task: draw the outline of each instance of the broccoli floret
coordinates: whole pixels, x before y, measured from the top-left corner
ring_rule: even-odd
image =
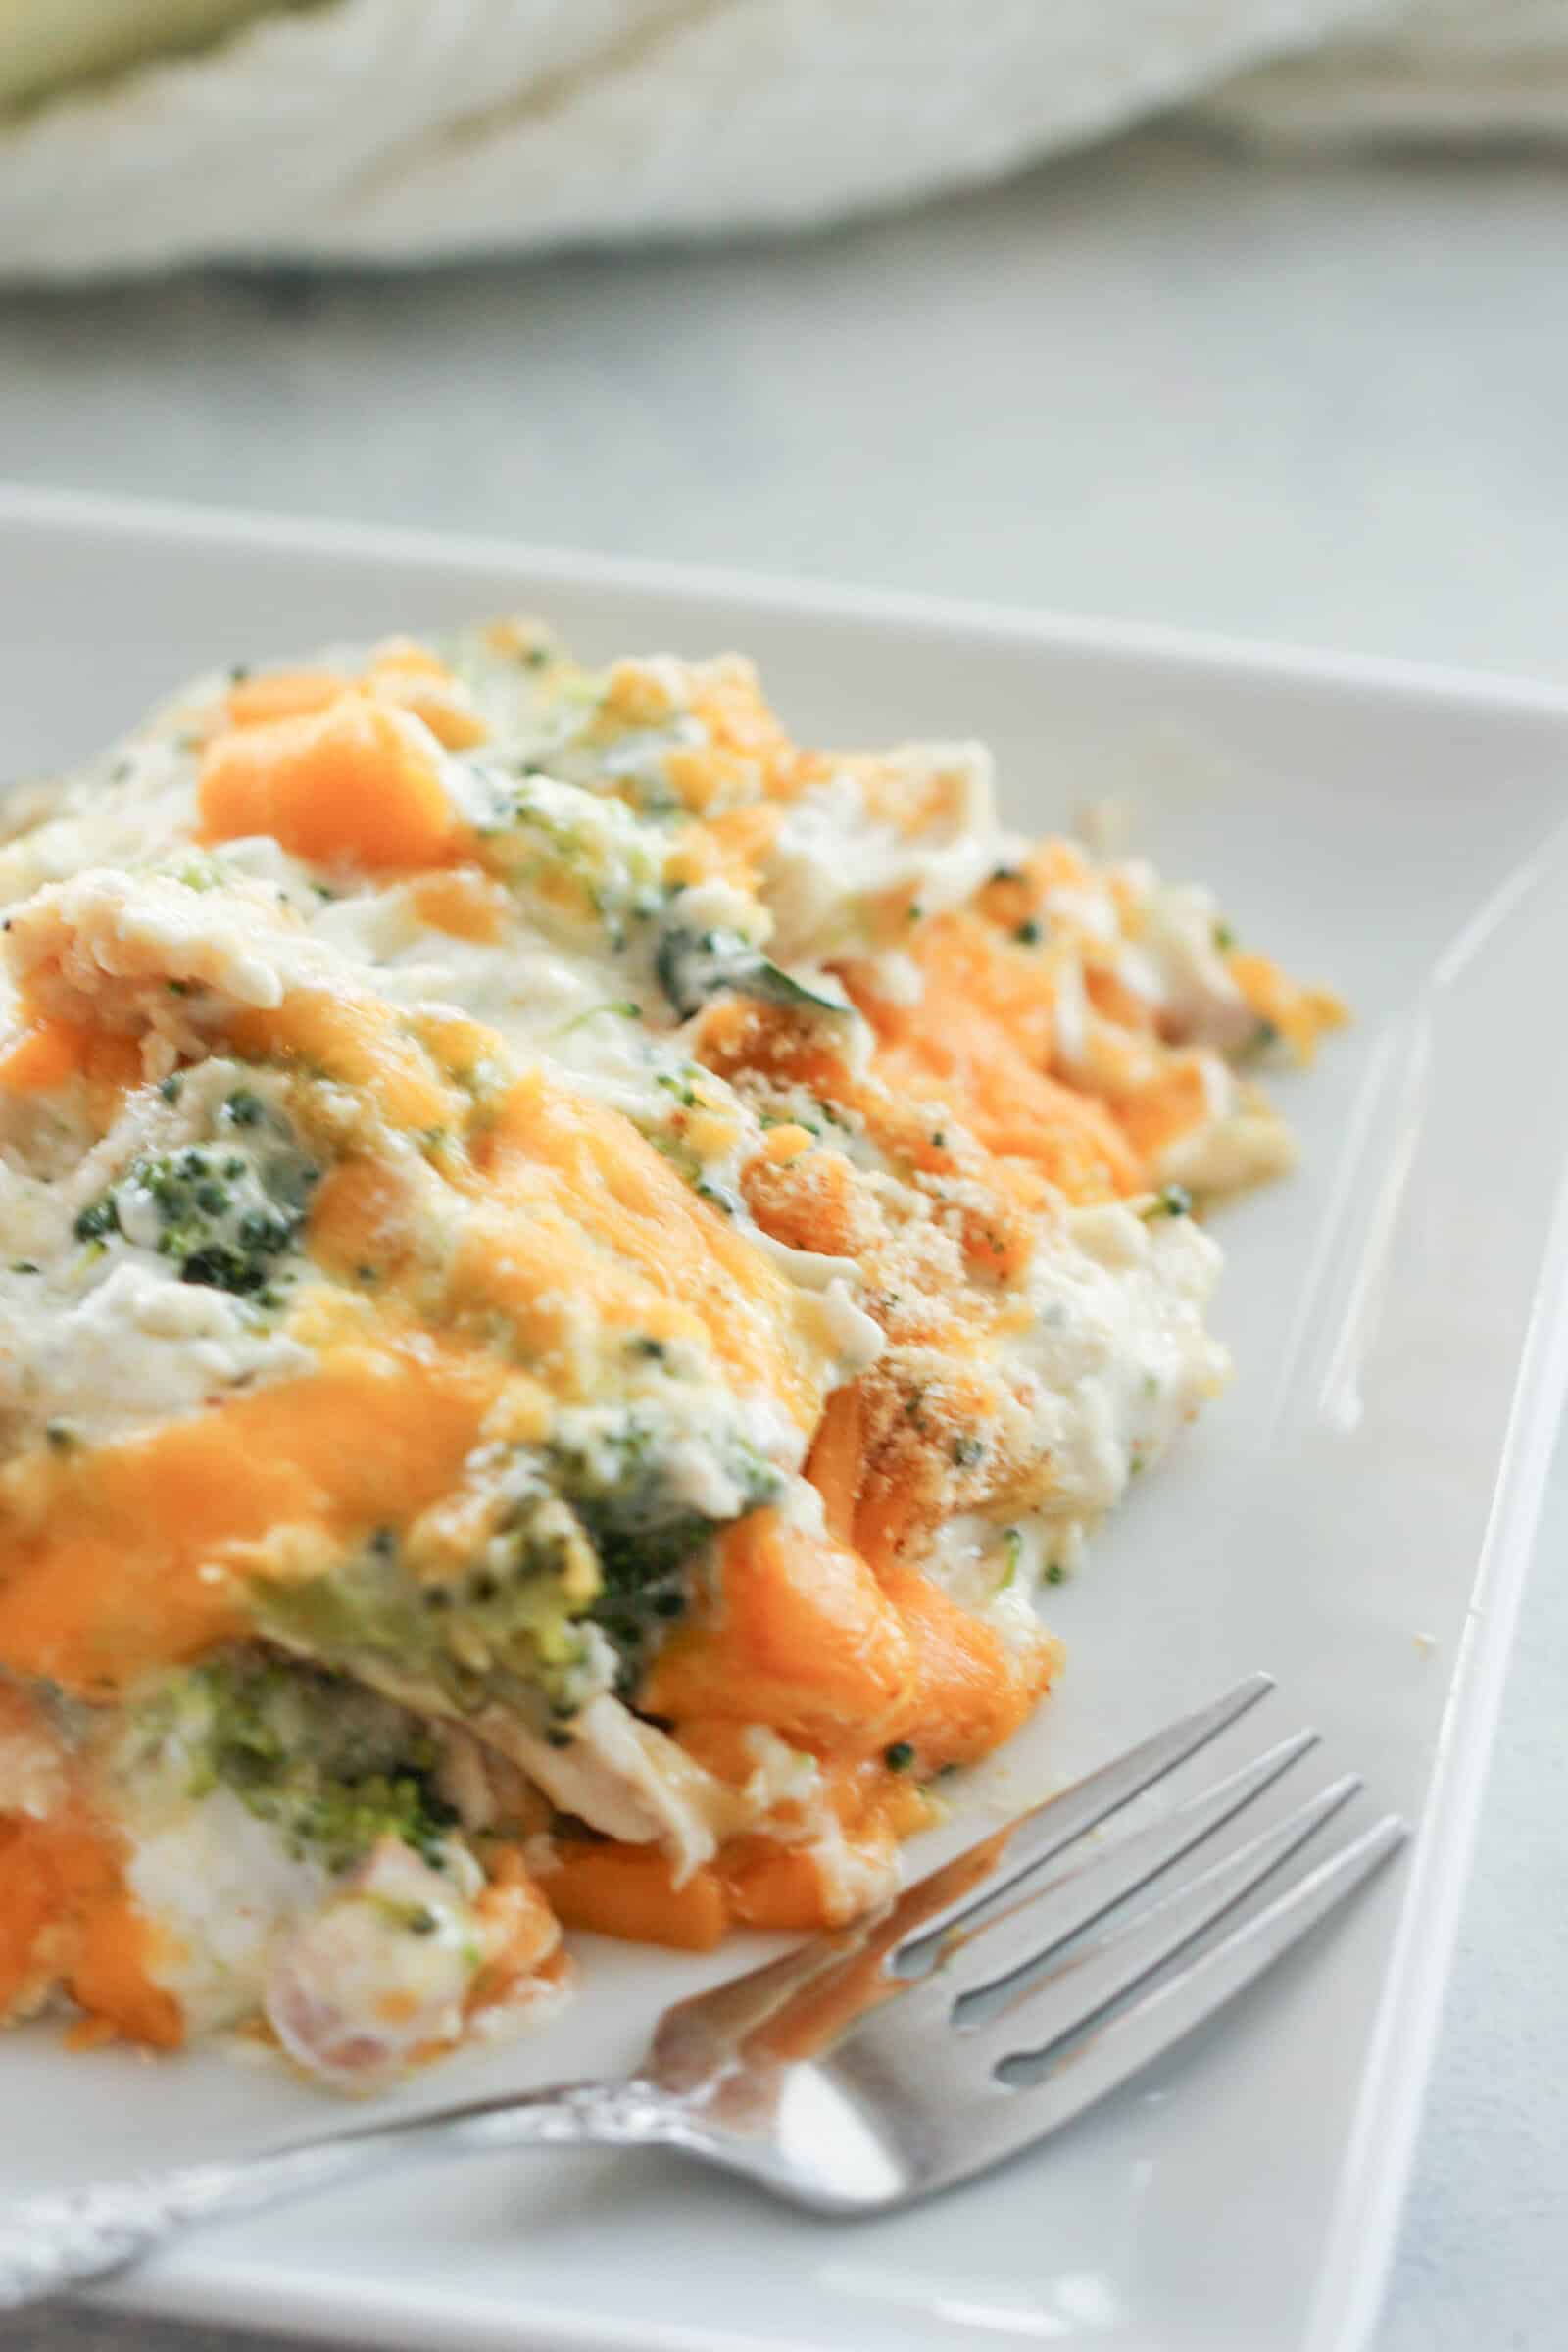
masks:
[[[703,1436],[708,1510],[695,1507],[680,1469],[670,1425],[653,1408],[630,1407],[608,1414],[582,1415],[557,1436],[547,1450],[548,1474],[557,1489],[570,1503],[597,1553],[603,1588],[589,1614],[612,1643],[618,1661],[617,1688],[624,1695],[634,1690],[656,1640],[688,1606],[691,1570],[717,1527],[776,1496],[780,1474],[742,1434],[717,1429]],[[721,1498],[732,1507],[715,1512]]]
[[[543,914],[595,918],[615,950],[623,948],[634,931],[660,913],[665,895],[661,877],[667,846],[621,804],[530,765],[521,780],[501,795],[493,819],[484,826],[488,863],[510,884],[539,898]]]
[[[200,1798],[218,1786],[229,1789],[253,1814],[277,1826],[294,1851],[340,1873],[364,1857],[383,1838],[391,1835],[439,1867],[445,1837],[458,1817],[434,1786],[439,1752],[429,1731],[385,1699],[312,1666],[278,1659],[259,1650],[239,1648],[166,1678],[143,1710],[137,1729],[147,1754],[180,1760],[189,1795]]]
[[[378,1530],[329,1574],[310,1581],[258,1582],[254,1594],[263,1630],[290,1648],[399,1690],[421,1684],[446,1706],[467,1715],[497,1704],[536,1731],[565,1722],[611,1683],[621,1694],[633,1693],[659,1635],[687,1608],[694,1566],[715,1529],[777,1494],[780,1475],[743,1434],[721,1428],[690,1430],[653,1403],[564,1412],[554,1438],[543,1448],[497,1450],[483,1537],[469,1561],[432,1573],[391,1530]]]
[[[463,1715],[499,1703],[538,1730],[550,1715],[569,1717],[594,1693],[594,1658],[578,1621],[601,1591],[600,1569],[590,1542],[568,1507],[535,1487],[502,1497],[479,1554],[458,1573],[420,1574],[392,1530],[377,1530],[361,1548],[326,1575],[306,1581],[257,1582],[254,1597],[263,1631],[322,1663],[401,1690],[422,1685],[441,1705]]]
[[[773,962],[740,932],[720,929],[695,931],[673,922],[664,928],[656,950],[655,964],[658,980],[678,1018],[687,1020],[713,997],[726,990],[802,1014],[853,1019],[855,1010],[843,998],[805,985]]]
[[[273,1116],[263,1147],[188,1147],[178,1152],[139,1158],[124,1177],[77,1215],[74,1232],[81,1241],[101,1241],[118,1234],[176,1263],[181,1281],[213,1288],[268,1305],[280,1260],[294,1248],[319,1172],[301,1156],[282,1121]],[[222,1113],[226,1124],[255,1129],[265,1114],[257,1098],[242,1090],[230,1098]]]

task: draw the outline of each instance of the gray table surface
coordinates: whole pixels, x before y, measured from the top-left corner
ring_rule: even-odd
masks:
[[[1547,159],[1264,164],[1168,134],[1055,167],[1008,188],[797,246],[564,260],[329,284],[220,276],[154,287],[0,300],[0,473],[49,483],[462,529],[1054,606],[1568,678],[1563,562],[1568,506],[1568,166]],[[1377,2352],[1550,2352],[1568,2342],[1568,1589],[1558,1571],[1568,1534],[1568,1466],[1559,1463],[1511,1679],[1428,2111]],[[11,2324],[3,2340],[24,2352],[181,2352],[187,2331],[80,2310]]]

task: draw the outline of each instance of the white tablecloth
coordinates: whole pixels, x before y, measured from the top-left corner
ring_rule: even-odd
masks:
[[[1568,138],[1568,0],[318,0],[298,14],[271,10],[198,57],[151,62],[0,127],[0,279],[150,268],[180,259],[252,255],[380,261],[818,223],[988,179],[1178,106],[1195,107],[1245,135],[1286,140]]]

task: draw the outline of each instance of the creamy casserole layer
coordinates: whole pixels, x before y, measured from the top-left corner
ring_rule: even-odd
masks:
[[[463,2037],[547,2013],[568,1983],[563,1925],[703,1948],[735,1924],[813,1927],[885,1893],[944,1774],[1004,1741],[1048,1689],[1059,1660],[1036,1595],[1078,1566],[1086,1536],[1227,1375],[1205,1318],[1219,1252],[1195,1208],[1291,1164],[1291,1141],[1257,1072],[1307,1054],[1342,1010],[1239,942],[1205,891],[1001,827],[987,754],[971,743],[843,754],[796,747],[742,661],[634,660],[587,671],[536,624],[507,619],[429,647],[402,640],[194,685],[91,767],[10,795],[0,887],[0,2013],[70,2001],[85,2030],[171,2045],[222,2030],[266,2034],[324,2082],[368,2089]]]

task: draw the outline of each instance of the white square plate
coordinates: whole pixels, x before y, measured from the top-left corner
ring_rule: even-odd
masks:
[[[424,2172],[202,2236],[121,2290],[143,2309],[401,2344],[660,2352],[953,2352],[1018,2339],[1148,2351],[1344,2352],[1370,2328],[1397,2213],[1510,1634],[1566,1379],[1568,1061],[1554,1039],[1568,974],[1568,698],[1509,685],[1205,644],[1124,629],[676,572],[517,550],[18,494],[0,500],[0,763],[12,774],[83,756],[188,670],[517,606],[544,611],[584,651],[746,649],[800,734],[825,742],[978,733],[998,749],[1007,814],[1042,829],[1108,791],[1132,804],[1138,843],[1173,870],[1212,881],[1243,932],[1348,994],[1358,1020],[1310,1076],[1280,1087],[1303,1142],[1303,1170],[1220,1220],[1230,1261],[1217,1318],[1239,1360],[1236,1386],[1100,1544],[1087,1573],[1050,1598],[1070,1658],[1059,1695],[974,1790],[974,1807],[1029,1800],[1261,1663],[1280,1679],[1267,1729],[1321,1726],[1323,1777],[1351,1764],[1420,1831],[1410,1857],[1224,2021],[1035,2155],[912,2215],[841,2225],[803,2218],[672,2159],[562,2154]],[[68,2054],[41,2029],[0,2045],[0,2195],[319,2130],[333,2112],[271,2066]],[[623,2066],[665,1999],[730,1968],[605,1944],[561,2030],[433,2074],[410,2103]]]

